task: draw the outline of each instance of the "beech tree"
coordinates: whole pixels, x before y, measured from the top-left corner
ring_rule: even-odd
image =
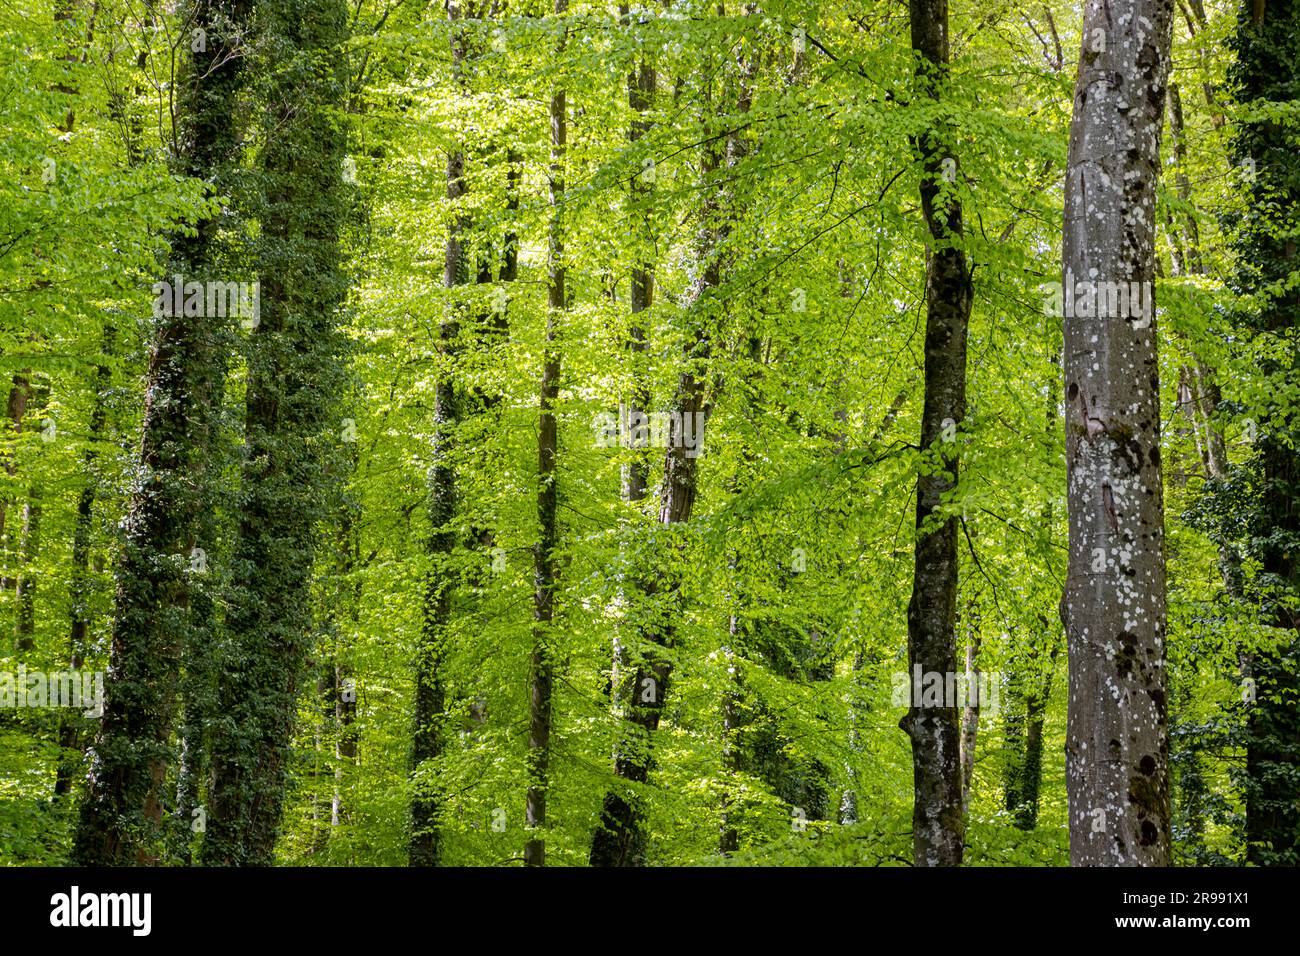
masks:
[[[908,672],[956,674],[956,606],[958,586],[957,518],[941,514],[943,496],[957,486],[958,458],[951,446],[966,413],[966,351],[973,292],[962,241],[962,207],[950,188],[955,182],[956,159],[939,129],[924,131],[917,144],[923,165],[921,192],[922,208],[933,244],[926,253],[925,393],[920,448],[938,459],[925,465],[917,483],[915,564],[912,596],[908,609]],[[938,707],[914,700],[900,725],[912,740],[914,772],[913,848],[916,866],[961,865],[964,825],[957,702],[946,700]],[[917,57],[917,92],[940,102],[946,77],[949,49],[947,0],[916,0],[909,5],[912,47]]]
[[[540,866],[545,864],[546,799],[548,790],[555,663],[550,631],[555,615],[558,534],[557,519],[558,496],[556,460],[559,450],[556,402],[559,398],[561,363],[557,345],[559,316],[570,304],[566,284],[564,201],[568,118],[566,92],[562,87],[553,92],[550,102],[550,161],[548,187],[552,219],[548,239],[548,309],[539,397],[537,518],[538,538],[534,548],[533,645],[530,664],[529,711],[529,763],[530,775],[525,820],[532,834],[524,850],[525,865]],[[555,0],[554,15],[562,18],[567,12],[567,0]],[[561,44],[567,37],[567,31],[561,34]]]
[[[1070,673],[1067,776],[1072,865],[1169,865],[1170,829],[1166,678],[1166,573],[1160,393],[1154,301],[1156,205],[1160,137],[1170,59],[1173,3],[1157,0],[1107,4],[1090,0],[1085,5],[1065,189],[1062,308],[1065,313],[1065,391],[1070,560],[1060,613],[1067,632]]]

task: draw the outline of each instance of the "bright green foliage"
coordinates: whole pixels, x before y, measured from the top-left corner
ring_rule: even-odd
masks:
[[[259,730],[297,700],[284,777],[237,785],[285,801],[274,860],[294,864],[405,865],[413,787],[438,793],[442,865],[517,864],[522,856],[536,511],[538,399],[547,318],[548,98],[561,82],[570,103],[564,217],[572,308],[559,315],[559,583],[551,641],[556,673],[546,860],[585,866],[622,728],[610,692],[615,641],[636,657],[635,631],[672,615],[674,674],[643,797],[652,865],[910,865],[911,756],[894,690],[905,669],[916,474],[940,463],[919,454],[925,240],[912,138],[941,119],[952,132],[975,291],[959,484],[945,513],[962,516],[958,634],[1000,691],[980,718],[966,834],[970,865],[1064,865],[1068,860],[1064,774],[1066,659],[1057,608],[1067,561],[1059,318],[1045,313],[1041,283],[1059,279],[1062,182],[1079,34],[1074,4],[952,3],[952,89],[943,103],[913,102],[906,6],[790,0],[761,5],[645,4],[623,21],[608,4],[503,3],[492,20],[469,14],[465,75],[454,79],[444,7],[362,0],[344,30],[333,2],[262,2],[250,84],[239,96],[246,155],[225,199],[242,217],[229,256],[262,280],[263,323],[230,358],[219,481],[210,510],[214,646],[228,681],[209,725],[227,771],[256,750]],[[104,666],[119,522],[141,418],[141,323],[173,223],[197,217],[205,185],[169,176],[158,115],[167,39],[138,22],[96,31],[77,89],[77,132],[61,143],[60,44],[51,9],[0,9],[0,308],[4,369],[46,375],[58,440],[40,442],[37,421],[5,434],[6,569],[17,561],[16,515],[34,482],[45,490],[34,647],[26,666],[65,666],[69,613],[69,554],[103,323],[120,316],[94,523],[92,667]],[[1233,466],[1247,462],[1266,399],[1288,415],[1296,382],[1275,341],[1233,334],[1241,252],[1219,220],[1250,201],[1232,177],[1233,131],[1243,115],[1226,80],[1237,9],[1223,0],[1174,38],[1188,146],[1183,165],[1164,152],[1158,296],[1169,563],[1169,650],[1176,851],[1180,864],[1244,861],[1243,706],[1238,657],[1278,643],[1252,596],[1225,594],[1218,544],[1248,538],[1249,490],[1203,495],[1206,428],[1222,431]],[[664,449],[649,448],[651,496],[635,505],[619,495],[634,449],[604,446],[598,422],[646,382],[654,411],[668,410],[695,329],[706,329],[710,357],[695,363],[712,396],[692,520],[670,529],[656,522]],[[427,474],[436,457],[433,399],[448,376],[465,402],[449,459],[458,479],[452,556],[438,565],[456,584],[442,676],[444,751],[410,774],[412,667],[430,561]],[[68,850],[67,801],[54,801],[57,713],[0,711],[0,862],[58,862]],[[713,308],[688,307],[705,190],[731,215]],[[1035,811],[1008,809],[1007,780],[1024,780],[1025,694],[1043,687],[1041,777]],[[651,260],[656,286],[643,357],[628,351],[630,271]],[[645,135],[633,143],[626,77],[646,57],[658,72]],[[1224,401],[1203,421],[1180,391],[1180,370],[1199,364],[1216,371]],[[452,221],[466,222],[471,282],[446,288],[443,245]],[[701,182],[701,142],[735,133],[747,145],[739,161]],[[210,820],[206,863],[262,859]],[[629,574],[670,573],[680,593],[630,601]],[[118,109],[137,117],[143,160],[129,168]],[[447,153],[465,152],[465,198],[447,200]],[[723,754],[723,707],[739,699],[738,760]],[[1198,223],[1203,272],[1182,268],[1186,219]],[[0,590],[0,654],[10,654],[17,602]],[[1294,88],[1266,108],[1294,139]],[[258,390],[280,399],[278,433],[254,407]],[[463,317],[454,349],[440,348],[438,327],[453,310]],[[289,303],[276,320],[266,284],[283,274]],[[508,237],[519,236],[519,276],[501,275]],[[114,43],[154,43],[144,69]],[[741,61],[755,64],[747,109],[739,105]],[[740,850],[719,854],[724,807]],[[58,162],[58,182],[40,182],[43,156]],[[1241,569],[1255,581],[1260,557],[1246,548]],[[1258,226],[1275,242],[1291,222]],[[175,764],[163,790],[175,811]]]

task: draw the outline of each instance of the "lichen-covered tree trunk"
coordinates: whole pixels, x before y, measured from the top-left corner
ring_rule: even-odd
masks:
[[[347,82],[344,48],[348,34],[347,8],[341,0],[266,0],[260,7],[269,51],[274,49],[266,121],[273,134],[265,138],[260,165],[264,184],[260,245],[261,316],[251,337],[238,529],[234,540],[231,596],[226,621],[229,636],[219,658],[218,708],[212,734],[212,789],[202,859],[208,865],[270,864],[284,800],[300,679],[310,657],[313,632],[309,594],[318,524],[327,512],[332,470],[326,454],[340,442],[336,398],[344,391],[343,337],[338,327],[338,312],[346,287],[340,263],[339,235],[345,212],[342,170],[347,137],[339,119]]]
[[[1063,260],[1064,353],[1069,523],[1069,566],[1060,610],[1067,637],[1070,682],[1067,753],[1071,863],[1080,866],[1167,866],[1171,856],[1165,684],[1165,571],[1159,379],[1153,302],[1155,193],[1159,170],[1159,142],[1170,57],[1172,0],[1086,0],[1066,178]]]
[[[225,320],[176,314],[164,308],[151,329],[137,476],[127,504],[124,541],[116,573],[116,592],[104,713],[92,755],[90,785],[75,836],[73,859],[81,865],[118,865],[153,860],[160,832],[161,804],[158,793],[171,755],[170,736],[182,647],[186,638],[189,577],[201,512],[211,506],[207,458],[217,429],[229,344],[229,327]],[[181,173],[220,183],[240,154],[235,105],[243,71],[242,33],[251,17],[254,0],[195,0],[191,8],[193,24],[207,34],[203,50],[191,52],[177,93],[179,134],[174,164]],[[217,218],[200,219],[193,234],[176,236],[172,249],[172,271],[193,280],[206,280],[216,257]]]
[[[922,163],[921,203],[929,235],[926,259],[925,393],[920,444],[923,454],[935,457],[917,481],[915,558],[912,594],[908,609],[908,672],[956,674],[956,602],[958,578],[957,518],[939,516],[943,496],[956,488],[958,460],[953,433],[966,415],[966,347],[973,292],[962,241],[962,209],[951,188],[957,161],[940,128],[922,133],[916,144]],[[964,838],[958,711],[954,701],[923,707],[915,700],[899,725],[911,737],[914,782],[913,845],[915,866],[953,866],[961,864]],[[925,97],[942,101],[949,57],[947,0],[910,0],[912,48],[917,57],[916,87]]]

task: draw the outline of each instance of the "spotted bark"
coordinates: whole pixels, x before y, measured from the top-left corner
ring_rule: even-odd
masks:
[[[1159,141],[1170,58],[1172,0],[1086,0],[1070,139],[1063,238],[1065,373],[1070,565],[1061,605],[1069,656],[1069,711],[1067,733],[1067,780],[1072,864],[1078,866],[1158,866],[1170,863],[1170,825],[1165,686],[1165,568],[1156,323],[1150,291],[1154,273],[1155,190],[1159,171]],[[1095,293],[1102,282],[1142,291],[1143,308]]]

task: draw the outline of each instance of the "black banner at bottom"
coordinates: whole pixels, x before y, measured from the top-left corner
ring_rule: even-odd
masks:
[[[574,946],[583,938],[603,947],[644,931],[648,947],[659,950],[675,932],[687,935],[682,944],[779,943],[773,932],[849,933],[851,938],[910,938],[945,948],[972,942],[981,933],[1008,943],[1036,930],[1064,939],[1184,939],[1192,933],[1229,945],[1260,931],[1275,934],[1294,924],[1295,870],[1235,869],[1093,870],[1063,869],[650,869],[609,872],[585,869],[32,869],[0,869],[0,921],[9,953],[26,937],[76,936],[78,942],[160,940],[174,943],[349,944],[413,938],[434,945],[518,937],[542,946]]]

